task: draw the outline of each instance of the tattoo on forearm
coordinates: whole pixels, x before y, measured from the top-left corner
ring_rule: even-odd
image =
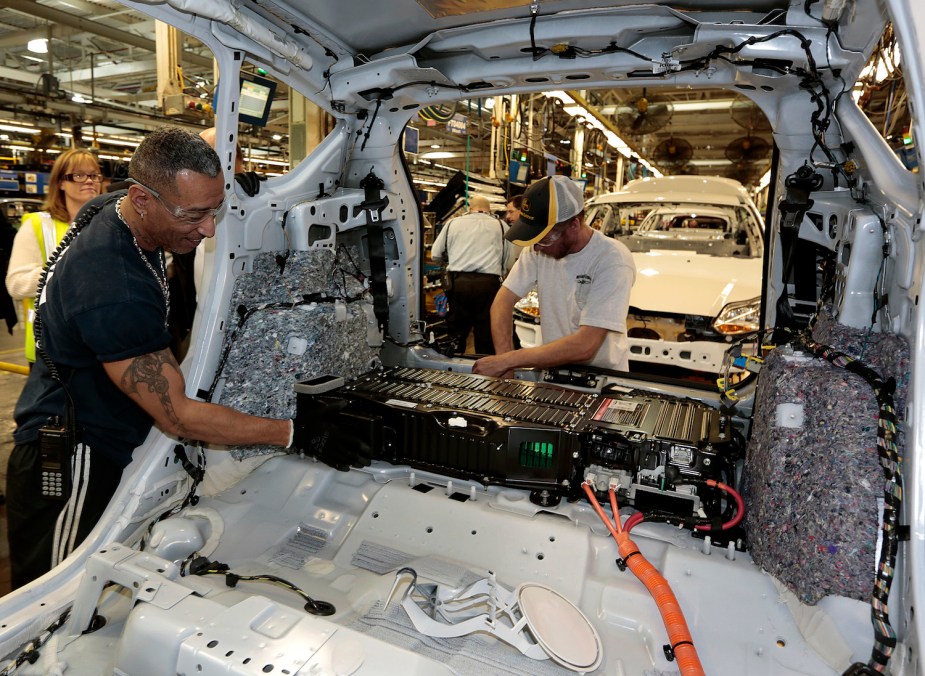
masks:
[[[178,366],[170,353],[165,351],[140,356],[134,359],[124,373],[122,379],[123,390],[128,393],[141,393],[143,387],[157,396],[168,418],[182,430],[182,425],[178,417],[169,393],[169,382],[164,369],[172,369],[179,372]]]

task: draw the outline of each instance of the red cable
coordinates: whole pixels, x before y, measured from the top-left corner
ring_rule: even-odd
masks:
[[[744,516],[745,509],[744,502],[740,494],[729,486],[724,483],[709,479],[706,482],[708,486],[719,488],[732,497],[736,503],[736,512],[733,518],[729,521],[722,524],[719,530],[727,530],[732,528],[739,524]],[[711,525],[706,524],[693,527],[699,531],[710,531],[715,530]]]
[[[644,521],[645,517],[642,511],[637,511],[629,517],[623,525],[623,530],[625,533],[629,533],[633,527]]]

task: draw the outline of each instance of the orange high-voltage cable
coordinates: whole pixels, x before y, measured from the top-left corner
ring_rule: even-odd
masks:
[[[585,482],[582,486],[592,506],[608,528],[617,544],[620,556],[628,567],[645,586],[655,601],[663,620],[669,639],[670,646],[676,658],[682,676],[705,676],[705,672],[701,664],[685,619],[679,604],[667,581],[655,567],[642,555],[637,546],[623,530],[620,522],[614,489],[610,487],[609,494],[613,516],[613,522],[609,519],[597,500],[590,485]]]

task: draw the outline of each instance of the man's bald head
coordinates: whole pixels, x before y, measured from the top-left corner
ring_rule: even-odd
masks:
[[[476,195],[470,198],[470,212],[475,212],[490,213],[490,203],[486,196]]]
[[[210,127],[200,132],[199,135],[204,140],[214,149],[216,140],[216,127]]]

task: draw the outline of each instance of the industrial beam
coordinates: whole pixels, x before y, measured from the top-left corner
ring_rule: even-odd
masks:
[[[156,53],[156,45],[155,40],[136,35],[128,31],[106,26],[92,19],[85,19],[57,9],[29,0],[3,0],[4,7],[20,12],[29,16],[36,17],[75,28],[85,32],[95,34],[114,41],[130,45]],[[212,67],[213,59],[189,52],[184,52],[182,58],[183,62],[201,66]]]

